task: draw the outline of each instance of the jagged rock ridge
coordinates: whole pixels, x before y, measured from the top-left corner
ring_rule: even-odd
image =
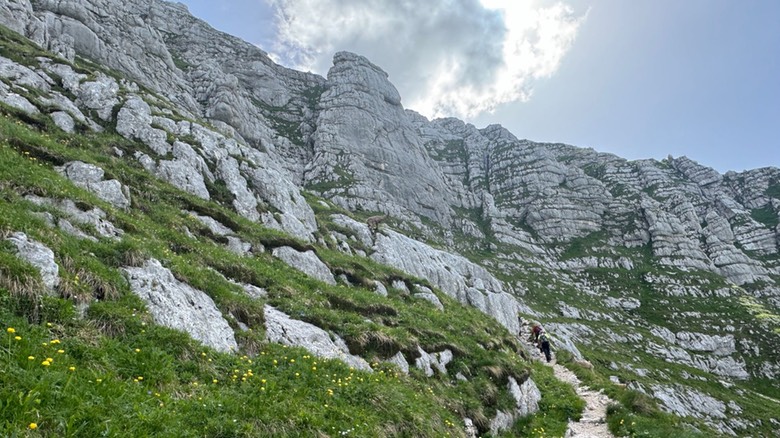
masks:
[[[776,378],[780,373],[777,343],[763,331],[747,335],[745,319],[688,309],[689,303],[710,300],[739,305],[744,298],[756,299],[773,311],[780,309],[780,169],[772,167],[722,175],[685,157],[634,161],[571,146],[520,140],[499,125],[480,129],[455,119],[429,120],[401,106],[401,98],[381,69],[357,54],[338,53],[326,78],[282,68],[256,47],[219,32],[191,16],[182,5],[150,0],[134,0],[120,4],[106,0],[61,1],[17,0],[0,4],[0,22],[68,60],[81,55],[122,72],[127,80],[96,73],[93,78],[57,61],[43,60],[33,69],[0,57],[0,101],[33,114],[42,109],[13,90],[20,88],[42,92],[53,122],[65,131],[100,128],[102,122],[114,123],[119,134],[147,145],[125,158],[136,160],[150,173],[202,199],[224,196],[240,215],[309,242],[331,239],[344,251],[365,256],[423,278],[446,293],[489,314],[513,332],[519,328],[518,313],[553,322],[563,342],[602,348],[626,344],[669,363],[688,367],[684,373],[702,371],[710,379]],[[402,235],[383,226],[377,231],[341,221],[352,233],[318,236],[318,223],[301,190],[307,189],[353,212],[386,212]],[[727,433],[750,426],[728,422],[718,400],[696,409],[687,405],[711,396],[667,397],[668,384],[636,387],[659,398],[670,411],[700,416]],[[76,162],[63,165],[63,174],[120,209],[132,203],[118,180],[104,180],[101,168]],[[648,371],[634,358],[618,368],[640,377],[667,379],[671,370]],[[287,260],[329,282],[336,280],[309,253],[308,260]],[[599,274],[605,269],[618,279],[638,277],[641,293]],[[667,320],[653,318],[653,306],[680,310]],[[69,95],[52,90],[58,81]],[[142,89],[138,84],[166,98],[167,102]],[[607,327],[590,327],[592,321],[608,323]],[[208,119],[210,127],[193,120]],[[235,242],[244,254],[250,250]],[[680,393],[700,394],[688,388]],[[623,332],[612,325],[632,328]]]

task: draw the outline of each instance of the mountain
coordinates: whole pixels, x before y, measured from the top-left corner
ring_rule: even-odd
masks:
[[[721,174],[686,157],[631,161],[589,149],[523,140],[496,124],[481,129],[453,118],[430,120],[403,107],[402,98],[381,68],[355,53],[337,52],[326,78],[278,66],[259,48],[220,32],[191,16],[184,5],[155,0],[7,0],[0,2],[0,107],[2,114],[0,189],[0,290],[8,338],[5,353],[3,432],[32,428],[49,435],[317,435],[404,436],[565,434],[569,419],[578,420],[583,408],[572,388],[554,379],[550,369],[532,360],[533,348],[524,344],[529,324],[539,321],[552,335],[557,358],[586,384],[613,397],[606,419],[613,434],[637,436],[777,436],[780,422],[780,169],[771,167]],[[57,390],[49,398],[39,381]]]

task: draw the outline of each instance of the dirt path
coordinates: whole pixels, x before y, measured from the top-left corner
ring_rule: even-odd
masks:
[[[570,421],[565,438],[614,438],[613,434],[609,432],[606,421],[606,409],[611,401],[608,396],[598,391],[592,390],[584,386],[573,372],[555,362],[554,356],[551,362],[547,363],[539,350],[532,343],[527,343],[528,349],[536,360],[540,361],[546,365],[552,367],[555,377],[564,382],[571,384],[579,396],[585,401],[586,405],[580,421]]]
[[[603,393],[595,391],[583,386],[575,374],[561,365],[553,363],[552,366],[555,376],[559,379],[572,385],[579,396],[586,402],[586,406],[579,421],[570,421],[568,429],[565,436],[573,438],[611,438],[615,437],[609,431],[606,422],[606,409],[611,400]]]

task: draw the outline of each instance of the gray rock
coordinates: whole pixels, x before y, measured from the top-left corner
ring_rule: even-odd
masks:
[[[113,107],[120,102],[117,97],[119,90],[119,84],[112,78],[98,72],[94,81],[87,81],[80,83],[76,93],[77,97],[76,104],[95,111],[102,120],[107,121],[111,119]]]
[[[391,285],[392,289],[393,289],[407,293],[409,293],[409,290],[406,284],[403,280],[394,280]]]
[[[243,164],[241,170],[251,181],[256,192],[260,197],[282,213],[282,219],[280,223],[282,230],[292,235],[308,242],[313,241],[313,233],[318,229],[313,211],[301,194],[299,188],[294,185],[282,169],[276,168],[270,166],[266,167],[251,168]]]
[[[467,438],[478,438],[478,429],[470,418],[464,418],[464,432]]]
[[[78,161],[73,161],[55,169],[79,186],[93,193],[99,198],[107,202],[117,208],[126,209],[130,206],[130,202],[129,191],[117,180],[103,180],[104,171],[100,168],[96,166]]]
[[[542,394],[531,378],[526,379],[521,386],[517,382],[513,377],[509,377],[508,389],[516,401],[516,411],[518,416],[522,417],[536,413],[539,409],[538,404],[541,400]]]
[[[580,319],[582,318],[578,309],[563,302],[558,303],[560,313],[564,318]]]
[[[54,217],[51,213],[47,212],[32,212],[31,214],[36,217],[37,217],[43,221],[44,221],[45,225],[50,228],[54,228],[55,226],[55,222]]]
[[[54,257],[53,251],[41,243],[31,239],[26,234],[19,232],[14,232],[6,240],[15,246],[16,250],[16,255],[36,268],[40,273],[43,284],[49,291],[53,291],[59,284],[59,269]]]
[[[167,135],[165,131],[151,126],[152,122],[151,108],[144,100],[137,96],[132,96],[126,100],[123,106],[117,114],[116,129],[119,134],[126,138],[139,140],[145,144],[159,155],[163,156],[171,152],[172,146],[167,143]]]
[[[332,285],[336,284],[335,278],[329,269],[316,255],[313,251],[300,252],[290,247],[277,247],[272,252],[273,256],[278,258],[294,268],[316,279]]]
[[[641,303],[638,299],[634,298],[619,298],[605,297],[605,304],[609,307],[622,309],[627,311],[636,309],[640,307]]]
[[[378,295],[386,297],[388,296],[388,292],[387,289],[383,283],[379,281],[375,281],[374,284],[374,290]]]
[[[4,83],[0,82],[0,101],[12,107],[20,110],[29,115],[37,114],[40,112],[37,107],[24,97],[11,91]]]
[[[416,367],[424,372],[426,376],[431,377],[434,373],[434,368],[444,375],[447,375],[447,371],[446,366],[454,357],[452,353],[448,348],[440,352],[428,353],[418,346],[418,353],[421,355],[415,361],[415,367]]]
[[[218,236],[222,236],[233,235],[234,231],[213,218],[209,216],[201,215],[192,211],[187,212],[190,216],[196,219],[203,224],[214,234]]]
[[[156,161],[148,155],[143,153],[137,150],[133,155],[133,156],[141,165],[146,171],[152,173],[156,173],[157,165]]]
[[[345,342],[337,336],[332,339],[328,333],[312,324],[292,319],[287,315],[267,305],[264,307],[265,318],[266,336],[269,341],[291,346],[303,347],[319,358],[337,359],[356,369],[366,371],[372,371],[371,367],[364,359],[350,354]]]
[[[409,365],[407,361],[402,352],[398,351],[394,356],[387,360],[387,362],[394,364],[399,367],[400,370],[405,374],[409,374]]]
[[[72,200],[55,200],[47,198],[38,197],[33,195],[28,195],[24,198],[33,204],[41,206],[48,206],[56,209],[65,215],[72,221],[77,223],[93,227],[98,235],[105,238],[118,239],[124,234],[124,231],[115,227],[110,221],[106,220],[106,213],[102,210],[96,207],[86,211],[80,210]]]
[[[364,210],[389,212],[396,216],[405,216],[411,211],[448,225],[453,213],[447,201],[454,196],[447,188],[442,171],[430,160],[421,140],[400,104],[400,95],[387,78],[386,73],[363,57],[348,52],[339,52],[334,57],[334,64],[328,73],[328,86],[319,101],[319,111],[316,122],[317,128],[312,137],[314,150],[313,158],[305,168],[306,184],[332,186],[337,188],[323,191],[322,195],[343,207],[354,209],[360,205]]]
[[[544,326],[552,338],[552,343],[554,348],[559,348],[572,354],[576,360],[584,360],[584,357],[574,343],[574,340],[582,341],[594,335],[592,331],[585,326],[577,324],[548,323]]]
[[[67,113],[63,111],[57,111],[50,114],[50,116],[57,127],[68,133],[74,133],[75,123],[72,117]]]
[[[8,80],[15,85],[21,87],[28,89],[33,89],[42,92],[48,92],[51,90],[50,85],[51,79],[44,74],[40,74],[23,65],[4,57],[0,56],[0,78]]]
[[[437,310],[443,311],[444,307],[436,295],[432,293],[416,293],[412,296],[423,299],[432,303]]]
[[[226,187],[234,196],[233,206],[238,213],[250,220],[257,221],[260,217],[257,209],[258,203],[255,196],[248,187],[246,179],[240,174],[238,162],[232,157],[227,157],[219,161],[216,172],[216,176],[225,182]]]
[[[495,436],[502,432],[509,430],[512,426],[516,420],[516,416],[511,412],[507,412],[500,410],[496,412],[496,416],[491,420],[490,425],[490,431],[491,435]]]
[[[659,400],[664,409],[682,417],[689,416],[703,420],[720,431],[725,432],[719,420],[726,419],[726,404],[715,398],[692,388],[677,384],[675,385],[669,385],[653,384],[651,387],[653,397]]]
[[[443,311],[444,307],[438,297],[428,288],[423,286],[415,285],[415,286],[418,291],[412,295],[417,298],[423,299],[433,304],[436,309]]]
[[[158,163],[155,174],[159,178],[184,191],[205,200],[210,200],[210,195],[206,187],[205,182],[201,174],[185,162],[177,160],[163,160]]]
[[[98,241],[98,239],[85,233],[73,225],[72,223],[65,219],[59,219],[57,223],[59,229],[67,233],[80,239],[84,239],[96,242]]]
[[[170,271],[157,260],[151,258],[141,267],[128,267],[122,268],[133,292],[143,299],[156,323],[167,327],[186,332],[195,339],[210,347],[222,352],[237,351],[238,347],[234,337],[234,333],[211,298],[203,292],[177,280]]]
[[[258,287],[250,284],[241,284],[242,287],[246,294],[253,298],[257,299],[266,298],[268,294],[267,290]]]
[[[484,268],[475,264],[460,256],[439,250],[395,232],[390,230],[377,234],[372,258],[378,262],[403,270],[412,275],[424,278],[450,296],[465,304],[470,304],[493,317],[511,332],[516,334],[519,330],[519,321],[517,315],[519,308],[516,299],[504,292],[502,284]]]
[[[227,247],[230,251],[239,255],[246,255],[250,252],[252,248],[251,244],[233,236],[227,236],[228,242]]]
[[[331,219],[335,225],[346,228],[352,231],[357,240],[366,248],[371,248],[374,244],[372,232],[370,230],[367,224],[355,220],[347,216],[339,214],[331,214]]]

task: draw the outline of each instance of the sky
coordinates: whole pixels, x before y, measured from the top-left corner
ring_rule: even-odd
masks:
[[[404,106],[430,117],[454,116],[480,127],[499,122],[519,138],[587,147],[633,160],[685,156],[721,172],[780,165],[780,0],[431,0],[424,2],[401,0],[182,0],[193,14],[218,29],[255,44],[284,66],[326,75],[334,53],[345,49],[365,56],[387,72],[392,83],[399,89]]]

